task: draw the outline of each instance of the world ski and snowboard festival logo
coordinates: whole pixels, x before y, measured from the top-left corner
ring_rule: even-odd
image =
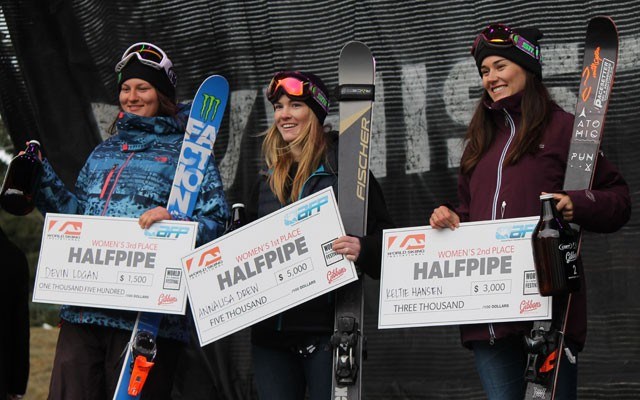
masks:
[[[199,270],[211,267],[214,269],[222,265],[222,257],[219,245],[205,251],[198,256],[197,255],[188,259],[185,261],[187,272],[191,272],[191,270],[195,258],[198,258],[198,261],[196,265]]]
[[[386,246],[387,256],[390,257],[411,256],[416,255],[424,255],[426,244],[426,233],[414,233],[399,235],[392,235],[388,237]]]
[[[48,225],[47,232],[47,239],[56,240],[79,241],[82,231],[83,223],[80,221],[70,221],[50,220]]]

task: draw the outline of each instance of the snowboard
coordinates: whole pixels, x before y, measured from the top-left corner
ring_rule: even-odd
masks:
[[[183,142],[167,206],[168,212],[173,216],[191,216],[194,209],[199,192],[221,123],[228,99],[229,87],[227,80],[220,75],[213,75],[203,81],[194,98],[190,111]],[[145,312],[138,315],[125,356],[113,400],[139,399],[146,379],[156,354],[156,339],[160,323],[162,319],[162,314]]]
[[[353,41],[346,44],[341,51],[339,61],[339,82],[338,93],[340,122],[339,133],[338,174],[338,205],[346,233],[360,237],[366,234],[367,205],[369,178],[369,153],[371,142],[371,119],[374,90],[375,62],[368,47],[361,42]],[[359,280],[345,286],[336,291],[335,328],[331,341],[334,351],[334,370],[332,382],[332,399],[352,400],[361,398],[361,382],[363,349],[366,341],[362,334],[363,326],[363,276],[360,272]]]
[[[590,20],[587,30],[581,77],[572,136],[567,161],[563,190],[573,190],[590,189],[602,138],[605,117],[614,80],[618,51],[618,34],[616,26],[610,18],[605,16],[599,16]],[[572,361],[573,355],[564,344],[564,334],[571,305],[571,292],[567,295],[554,299],[552,321],[535,321],[530,338],[526,339],[529,350],[529,364],[526,371],[525,379],[527,383],[524,399],[554,399],[562,354],[566,354],[568,360]],[[579,271],[573,271],[572,279],[579,279]],[[580,231],[579,225],[571,224],[579,235]],[[578,254],[580,250],[580,235],[578,237]]]

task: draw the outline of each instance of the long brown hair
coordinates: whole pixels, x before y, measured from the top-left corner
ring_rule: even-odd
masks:
[[[175,117],[177,113],[178,109],[177,103],[173,100],[155,88],[158,97],[159,105],[158,112],[157,116],[164,116]],[[116,124],[118,120],[118,115],[116,115],[115,119],[110,125],[107,132],[111,135],[117,134]],[[119,107],[122,112],[122,109],[119,105]]]
[[[530,72],[525,70],[526,76],[521,103],[522,119],[518,130],[515,135],[514,140],[504,161],[504,165],[512,165],[518,162],[524,155],[536,152],[544,134],[546,128],[551,118],[551,109],[553,104],[548,91],[540,79]],[[465,139],[467,143],[461,163],[460,170],[463,175],[471,173],[494,139],[497,131],[497,127],[490,114],[491,112],[484,104],[492,101],[485,89],[477,106],[467,130]]]
[[[328,145],[324,129],[315,115],[311,110],[308,124],[303,128],[299,136],[290,143],[285,142],[280,133],[275,121],[266,133],[262,146],[262,152],[269,170],[268,181],[272,191],[283,205],[290,201],[296,201],[305,182],[319,166],[325,156],[326,150]],[[289,177],[289,171],[294,162],[298,162],[297,172],[293,178]],[[292,152],[292,148],[300,149],[299,159],[295,160]]]

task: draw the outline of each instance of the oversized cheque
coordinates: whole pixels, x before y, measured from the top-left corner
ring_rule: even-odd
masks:
[[[203,246],[182,259],[191,307],[201,345],[207,344],[358,279],[354,264],[332,250],[332,241],[345,234],[332,189],[328,188],[251,223]]]
[[[197,223],[185,221],[164,221],[155,223],[147,230],[141,229],[136,218],[102,217],[48,213],[45,219],[39,260],[34,288],[33,301],[39,302],[138,311],[158,312],[172,314],[184,314],[186,306],[186,291],[180,260],[181,256],[193,250],[197,233]]]
[[[551,319],[551,297],[540,297],[538,290],[531,245],[531,234],[537,222],[537,216],[504,220],[463,223],[454,232],[448,229],[434,230],[430,226],[384,230],[384,245],[380,291],[379,328],[395,328],[547,319]]]

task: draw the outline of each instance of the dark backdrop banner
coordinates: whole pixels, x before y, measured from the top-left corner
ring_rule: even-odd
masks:
[[[455,202],[455,181],[464,132],[481,91],[480,80],[469,50],[476,33],[490,22],[503,22],[517,27],[535,26],[543,30],[542,48],[544,80],[557,102],[572,113],[577,96],[585,32],[588,20],[595,15],[610,15],[620,31],[620,51],[615,85],[610,104],[603,147],[604,154],[618,165],[631,187],[634,203],[638,198],[640,162],[635,156],[640,143],[637,131],[640,120],[640,1],[567,1],[548,0],[499,2],[484,0],[387,1],[383,0],[207,1],[115,0],[3,0],[0,4],[0,111],[17,148],[29,138],[39,138],[52,165],[71,187],[84,160],[99,141],[105,124],[114,119],[116,99],[114,65],[126,47],[137,40],[158,43],[172,57],[179,76],[178,98],[188,100],[206,76],[219,73],[228,79],[232,90],[229,105],[214,153],[224,179],[229,203],[245,200],[259,165],[260,134],[271,121],[271,108],[264,98],[264,89],[272,73],[283,68],[314,71],[331,87],[336,86],[339,49],[349,40],[361,40],[371,47],[377,62],[371,165],[384,190],[390,210],[398,226],[425,225],[432,208],[443,202]],[[580,354],[579,397],[583,399],[640,398],[640,318],[639,219],[635,214],[625,228],[612,235],[585,234],[583,247],[589,294],[589,336],[585,351]],[[377,331],[378,283],[366,281],[366,332],[370,357],[364,364],[364,395],[366,399],[483,399],[470,352],[460,346],[457,326]],[[194,348],[181,365],[181,378],[175,389],[175,398],[253,399],[248,332],[244,331],[201,349]],[[333,105],[327,122],[337,125],[337,107]]]

